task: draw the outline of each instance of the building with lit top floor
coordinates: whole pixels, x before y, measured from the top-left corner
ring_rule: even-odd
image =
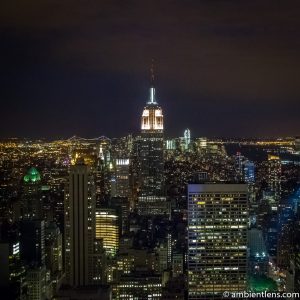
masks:
[[[118,158],[114,160],[114,164],[112,173],[113,173],[111,180],[111,196],[114,197],[125,197],[130,198],[130,182],[129,177],[130,159],[128,158]]]

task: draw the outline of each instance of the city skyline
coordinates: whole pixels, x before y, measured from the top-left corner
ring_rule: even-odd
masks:
[[[300,95],[299,58],[300,2],[295,0],[236,1],[232,0],[99,1],[17,0],[0,2],[0,104],[0,290],[6,300],[205,300],[232,298],[268,298],[295,299],[300,297]]]
[[[38,2],[33,0],[24,6],[5,3],[1,4],[0,15],[0,35],[4,45],[0,51],[0,55],[3,59],[0,73],[1,125],[0,137],[65,138],[74,135],[92,137],[101,135],[112,136],[121,136],[131,132],[138,132],[139,124],[135,118],[141,111],[145,102],[149,85],[148,71],[152,58],[155,58],[157,96],[160,103],[167,113],[165,127],[167,135],[177,136],[187,127],[196,136],[220,137],[229,136],[237,137],[290,136],[299,135],[299,80],[296,75],[299,68],[297,57],[300,46],[296,38],[300,30],[300,22],[297,16],[298,1],[288,1],[278,5],[271,1],[255,1],[239,3],[232,1],[218,1],[217,5],[205,1],[191,1],[185,6],[180,1],[153,2],[146,4],[133,1],[129,4],[98,3],[94,1],[88,6],[80,2],[67,2],[59,3],[50,1]],[[232,113],[236,118],[227,118]]]
[[[0,272],[0,287],[12,300],[81,299],[113,299],[194,300],[220,299],[225,295],[235,295],[240,293],[269,291],[282,293],[284,300],[299,296],[299,250],[300,165],[299,161],[300,147],[300,137],[278,140],[219,140],[203,137],[191,139],[191,131],[187,128],[181,137],[164,139],[165,111],[156,97],[153,79],[149,89],[149,96],[142,113],[135,117],[140,120],[140,134],[136,136],[129,135],[120,138],[72,139],[52,141],[9,140],[0,142],[0,258],[4,266]]]

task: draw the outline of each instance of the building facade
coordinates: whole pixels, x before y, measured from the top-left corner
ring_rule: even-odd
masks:
[[[73,287],[92,285],[97,283],[98,278],[95,277],[95,269],[97,266],[94,255],[95,247],[94,241],[95,227],[95,189],[93,179],[89,172],[89,168],[82,162],[80,162],[75,165],[71,166],[68,183],[65,188],[65,261],[66,283]]]
[[[188,289],[189,299],[217,299],[221,298],[224,291],[232,292],[245,291],[246,287],[247,261],[247,227],[248,217],[247,188],[247,184],[223,184],[208,183],[204,184],[188,184]]]
[[[141,122],[141,136],[139,142],[140,174],[140,182],[138,204],[138,210],[140,214],[145,215],[162,214],[167,213],[168,209],[166,201],[165,192],[164,167],[164,143],[163,132],[164,128],[163,119],[163,113],[161,108],[156,101],[155,93],[155,89],[152,83],[150,90],[150,95],[149,100],[143,110]]]
[[[95,229],[95,236],[97,240],[102,240],[102,244],[107,256],[111,257],[115,256],[118,250],[119,246],[119,226],[118,217],[115,209],[107,208],[97,208],[96,212]]]

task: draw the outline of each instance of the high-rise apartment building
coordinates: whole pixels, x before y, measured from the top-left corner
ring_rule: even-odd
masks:
[[[204,184],[188,184],[188,289],[189,299],[217,299],[221,298],[224,291],[232,292],[245,291],[246,287],[247,259],[247,227],[248,221],[247,184],[226,184],[206,183]]]

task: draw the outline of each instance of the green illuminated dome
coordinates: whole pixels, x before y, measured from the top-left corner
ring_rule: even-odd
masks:
[[[41,178],[40,174],[37,170],[37,169],[33,167],[29,169],[27,173],[23,178],[24,182],[27,183],[35,183],[41,180]]]

